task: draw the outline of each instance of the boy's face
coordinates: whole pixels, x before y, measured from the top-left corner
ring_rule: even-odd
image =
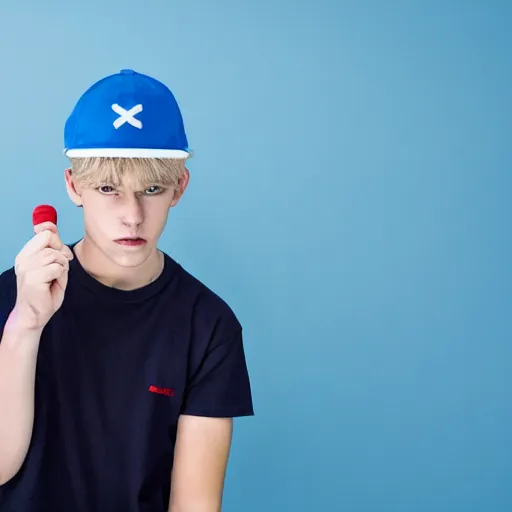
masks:
[[[74,203],[83,207],[86,237],[106,256],[115,264],[125,267],[135,267],[145,262],[155,251],[160,237],[166,225],[169,209],[177,204],[187,185],[189,177],[188,171],[184,171],[179,190],[149,184],[144,188],[136,189],[123,186],[115,187],[106,184],[96,189],[82,188],[76,184],[69,169],[66,174],[67,190]]]

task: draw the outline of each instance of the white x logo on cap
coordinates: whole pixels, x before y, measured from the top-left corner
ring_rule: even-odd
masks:
[[[142,129],[142,122],[139,120],[134,118],[135,115],[139,113],[143,110],[143,106],[140,103],[129,110],[126,110],[117,104],[112,104],[112,110],[121,116],[115,120],[113,124],[116,129],[127,123],[139,129]]]

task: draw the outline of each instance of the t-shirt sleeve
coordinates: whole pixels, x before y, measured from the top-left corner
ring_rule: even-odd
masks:
[[[251,387],[243,342],[242,330],[240,328],[236,333],[229,337],[212,341],[197,368],[191,377],[185,393],[181,414],[187,414],[200,416],[223,417],[251,416],[254,414]]]

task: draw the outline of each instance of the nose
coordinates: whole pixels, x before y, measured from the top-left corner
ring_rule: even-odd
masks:
[[[141,202],[135,195],[127,195],[124,199],[122,209],[121,219],[124,224],[129,227],[136,227],[142,224],[143,218],[143,210]]]

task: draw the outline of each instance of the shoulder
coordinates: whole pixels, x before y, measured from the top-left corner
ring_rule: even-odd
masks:
[[[196,331],[200,331],[204,333],[209,332],[217,337],[228,337],[237,334],[241,329],[241,325],[237,316],[232,306],[222,297],[215,291],[185,268],[174,260],[170,259],[173,263],[177,271],[177,291],[180,299],[178,303],[182,314],[186,317],[189,317]]]

